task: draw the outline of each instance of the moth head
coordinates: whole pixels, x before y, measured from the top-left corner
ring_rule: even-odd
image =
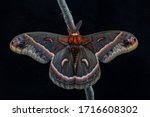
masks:
[[[138,41],[136,37],[129,33],[123,32],[122,32],[114,39],[115,40],[111,42],[104,46],[103,50],[102,51],[103,55],[101,59],[101,62],[106,63],[110,62],[112,60],[118,56],[124,53],[127,53],[132,51],[137,48],[138,44]]]
[[[76,25],[76,28],[74,29],[70,29],[68,26],[68,34],[71,36],[76,36],[80,35],[79,31],[82,24],[82,23],[81,19]]]

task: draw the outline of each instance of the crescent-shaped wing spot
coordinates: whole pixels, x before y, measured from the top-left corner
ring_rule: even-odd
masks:
[[[63,67],[65,63],[69,61],[67,58],[64,58],[61,63],[62,68]]]
[[[89,65],[89,63],[87,59],[85,58],[84,57],[81,61],[86,64],[87,68]]]
[[[102,37],[99,37],[101,38],[97,39],[97,42],[100,42],[104,40],[106,38]]]

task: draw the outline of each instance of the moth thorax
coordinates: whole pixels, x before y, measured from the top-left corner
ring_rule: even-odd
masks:
[[[79,45],[83,42],[81,41],[82,39],[82,38],[79,32],[75,32],[77,33],[73,33],[69,35],[69,43],[73,45]]]
[[[77,32],[75,33],[70,34],[73,36],[78,36],[80,34]]]

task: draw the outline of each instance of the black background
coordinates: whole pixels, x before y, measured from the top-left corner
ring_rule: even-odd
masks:
[[[76,23],[82,19],[83,23],[80,32],[84,35],[105,30],[124,30],[133,33],[138,38],[139,42],[138,48],[134,51],[128,54],[122,55],[118,57],[111,62],[107,64],[100,64],[102,73],[101,79],[93,86],[95,90],[95,98],[98,99],[150,99],[150,68],[149,70],[150,62],[150,4],[147,2],[150,0],[66,0]],[[22,56],[14,53],[9,49],[9,44],[12,38],[17,35],[21,33],[33,31],[47,31],[60,34],[67,34],[66,27],[58,5],[56,0],[1,0],[0,3],[0,99],[78,99],[85,99],[85,95],[83,90],[67,90],[60,88],[55,85],[50,81],[48,73],[49,69],[49,64],[43,65],[26,56]]]

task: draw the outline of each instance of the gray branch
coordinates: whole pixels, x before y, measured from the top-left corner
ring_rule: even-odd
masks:
[[[89,100],[94,100],[94,91],[92,86],[88,86],[90,87],[85,88],[86,99]]]
[[[66,24],[69,29],[73,32],[77,31],[76,30],[76,26],[75,26],[73,18],[70,12],[65,0],[57,0],[58,3],[61,10]]]

